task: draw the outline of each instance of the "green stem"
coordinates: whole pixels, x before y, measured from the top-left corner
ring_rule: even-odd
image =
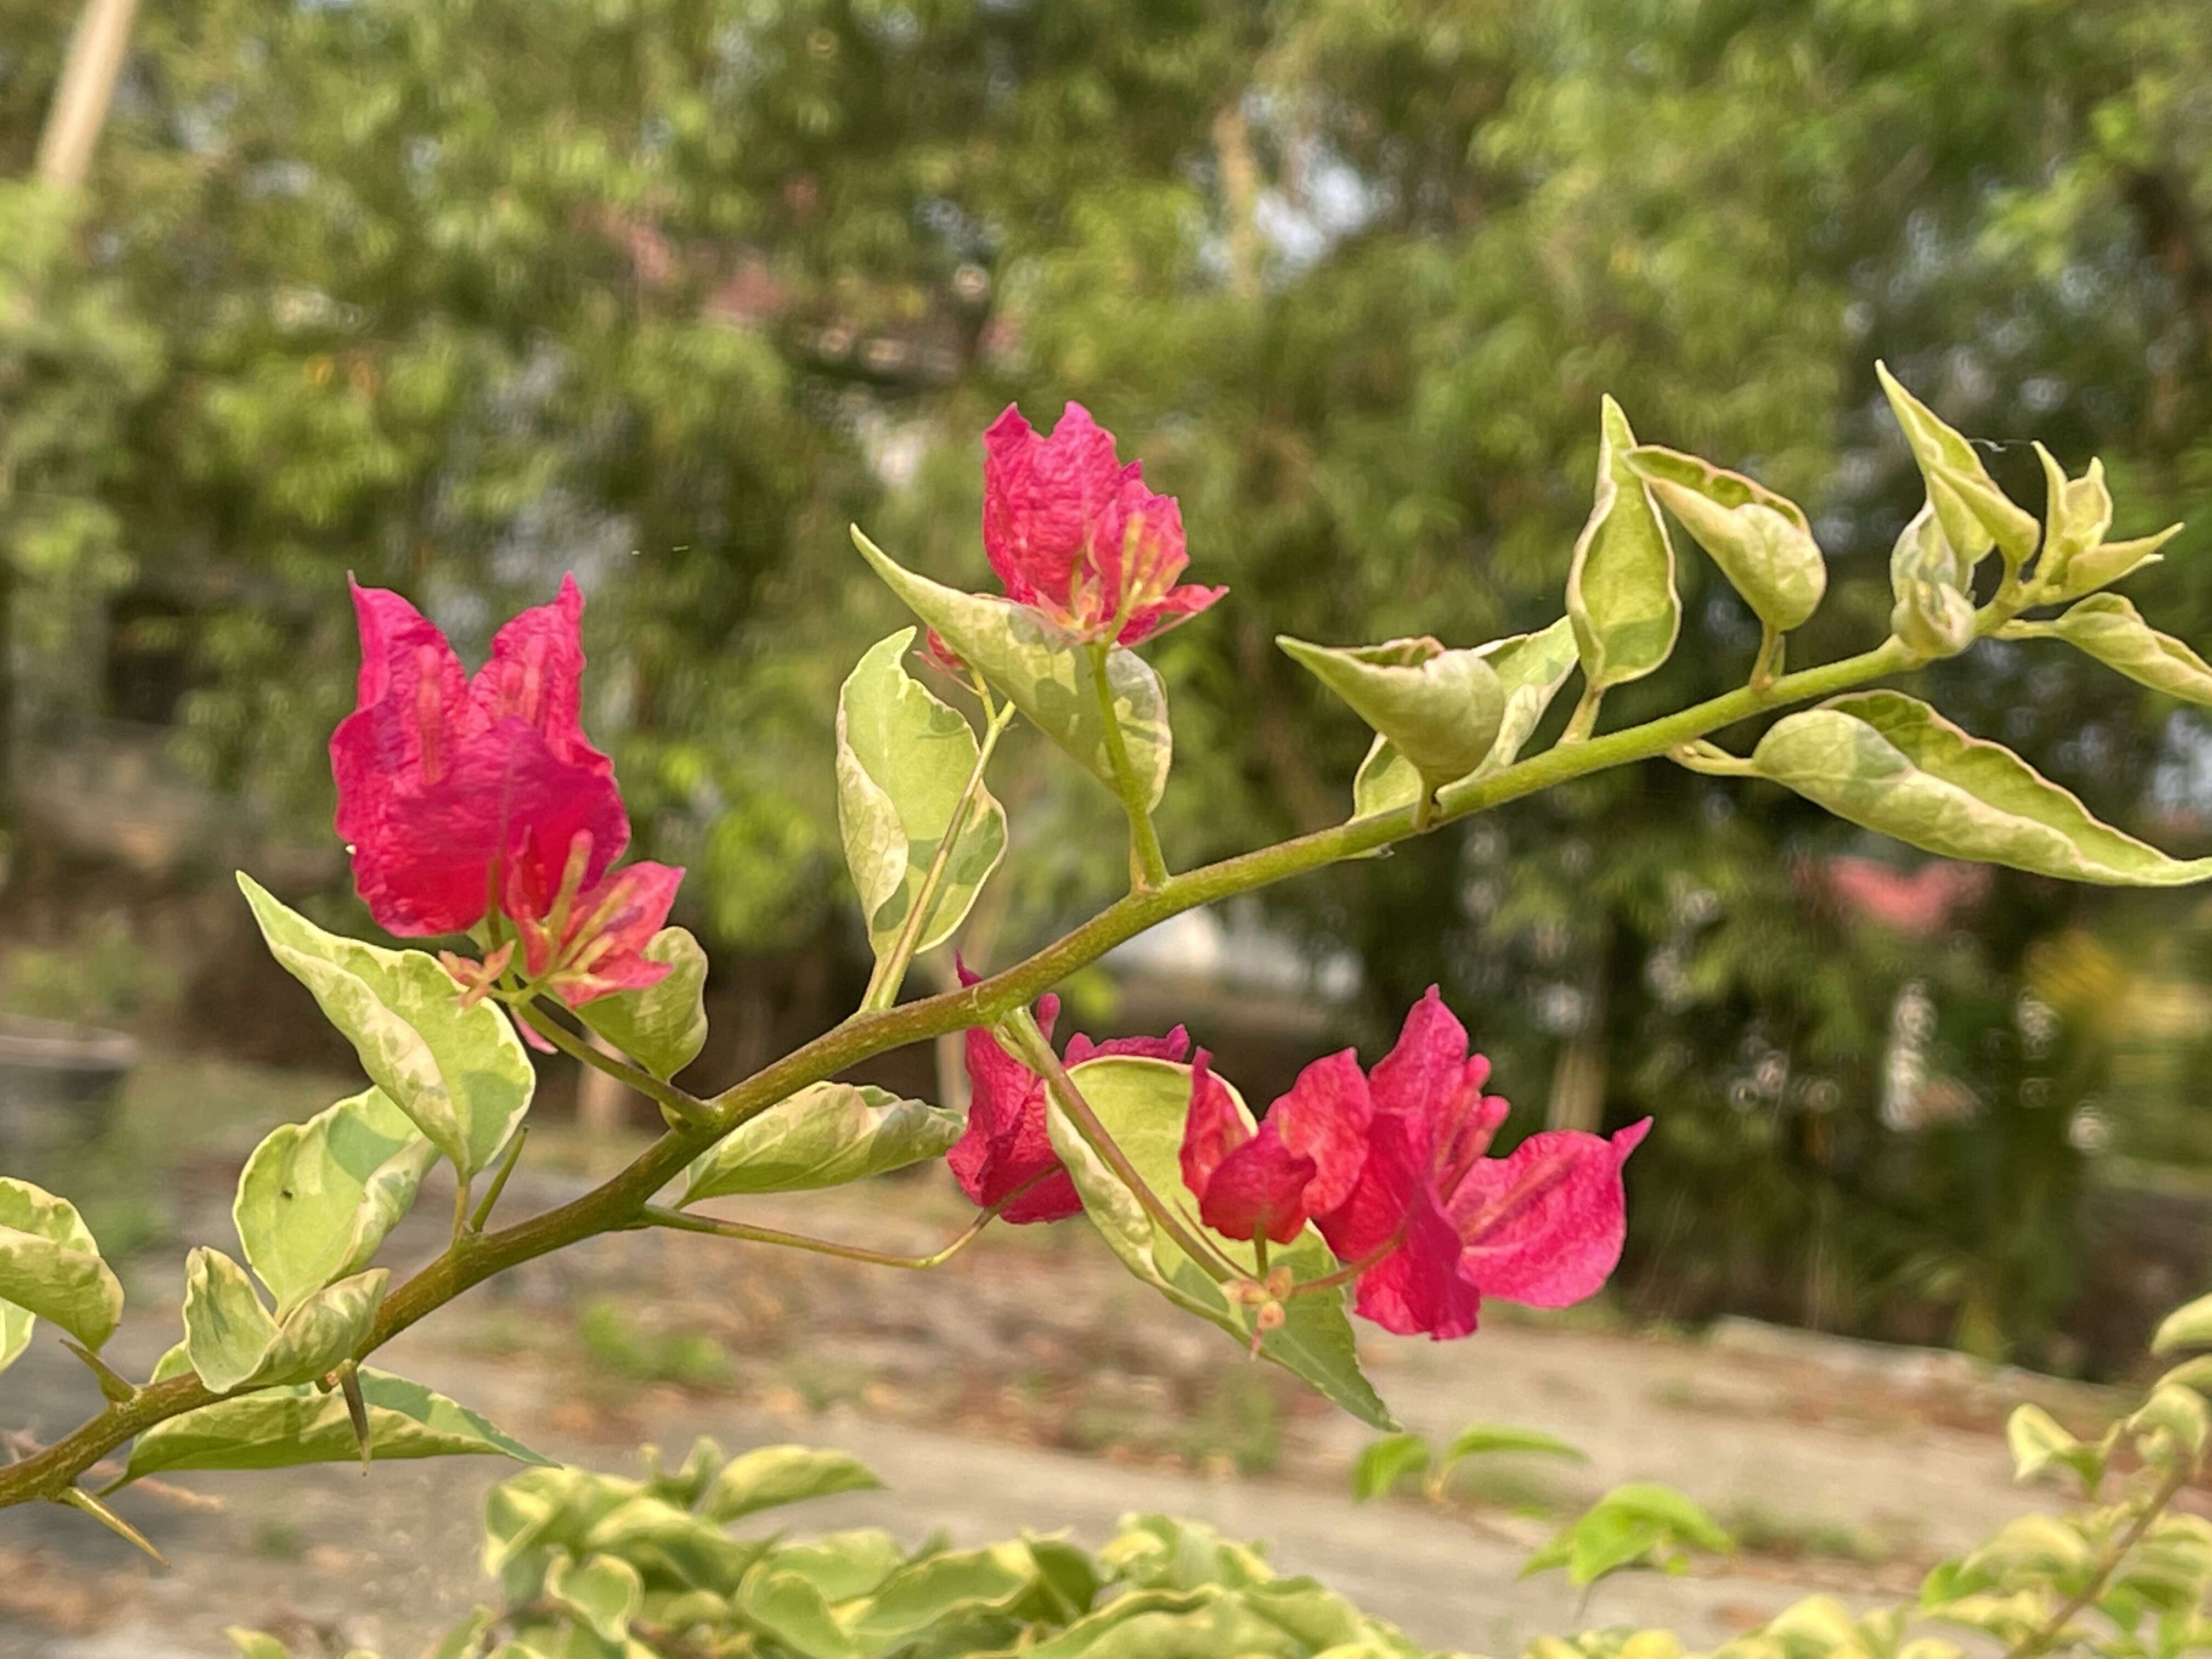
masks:
[[[478,1283],[520,1264],[598,1235],[632,1225],[647,1204],[703,1150],[798,1090],[887,1051],[963,1029],[994,1024],[1116,945],[1173,915],[1382,848],[1413,834],[1411,807],[1342,823],[1174,876],[1152,890],[1133,892],[1032,957],[977,983],[852,1018],[702,1103],[703,1115],[673,1127],[609,1181],[568,1202],[499,1231],[468,1236],[386,1295],[359,1359]],[[1762,691],[1743,687],[1661,720],[1534,756],[1494,773],[1449,787],[1438,799],[1439,820],[1460,818],[1616,765],[1665,756],[1670,749],[1784,705],[1826,696],[1898,671],[1912,659],[1894,639],[1868,653],[1781,677]],[[190,1373],[140,1389],[131,1401],[113,1403],[54,1443],[0,1469],[0,1507],[60,1495],[78,1474],[143,1430],[216,1399]]]
[[[969,815],[982,793],[986,769],[1000,738],[1016,712],[1012,703],[989,714],[976,758],[931,864],[892,950],[878,962],[860,1005],[862,1012],[872,1012],[894,1006],[959,839],[966,831]]]
[[[1010,1042],[1017,1058],[1044,1079],[1055,1100],[1085,1143],[1130,1190],[1152,1219],[1194,1262],[1219,1283],[1248,1277],[1247,1272],[1184,1224],[1180,1216],[1152,1189],[1097,1115],[1024,1006],[1007,1014],[995,1029]]]
[[[2165,1477],[2127,1529],[2102,1553],[2089,1580],[2035,1631],[2008,1649],[2002,1659],[2036,1659],[2062,1639],[2070,1621],[2100,1596],[2112,1577],[2192,1476],[2195,1469],[2189,1463],[2179,1463]]]
[[[938,1251],[922,1256],[903,1256],[732,1220],[702,1216],[649,1204],[640,1212],[641,1224],[672,1230],[775,1245],[872,1265],[919,1271],[936,1267],[959,1253],[1017,1200],[1056,1171],[1045,1170],[1018,1186],[997,1204],[980,1212],[972,1223]]]
[[[601,1072],[654,1101],[686,1126],[698,1127],[711,1121],[712,1110],[710,1104],[599,1048],[573,1033],[538,1009],[532,998],[508,1005],[531,1028],[560,1051]]]
[[[1686,769],[1711,775],[1747,776],[1756,775],[1756,768],[1751,759],[1733,755],[1708,741],[1697,740],[1678,745],[1668,752],[1668,758]]]
[[[472,1235],[481,1233],[514,1170],[529,1131],[527,1123],[517,1127],[495,1171],[492,1183],[467,1220],[466,1232]]]
[[[1146,790],[1136,776],[1116,712],[1108,671],[1111,641],[1094,644],[1089,650],[1094,691],[1101,716],[1105,743],[1117,793],[1128,818],[1133,892],[1158,891],[1170,879],[1151,814]]]
[[[1604,688],[1587,683],[1559,740],[1559,747],[1582,744],[1588,739],[1594,730],[1604,695]]]

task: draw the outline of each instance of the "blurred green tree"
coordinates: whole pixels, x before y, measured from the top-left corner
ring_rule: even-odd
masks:
[[[1879,354],[1963,428],[2005,441],[1991,465],[2036,505],[2033,436],[2075,468],[2102,453],[2132,534],[2200,509],[2212,486],[2212,16],[2191,0],[446,0],[437,6],[217,0],[146,16],[75,246],[68,289],[114,307],[12,400],[9,431],[50,430],[16,496],[73,517],[100,582],[170,593],[193,614],[185,741],[207,773],[308,819],[325,809],[319,740],[346,698],[343,572],[407,588],[463,636],[572,565],[586,580],[609,729],[653,852],[694,866],[703,921],[726,941],[821,939],[846,927],[830,887],[829,694],[861,643],[896,620],[842,545],[848,516],[932,574],[980,580],[975,433],[1009,397],[1040,423],[1080,398],[1184,505],[1199,579],[1231,582],[1237,599],[1163,642],[1183,757],[1164,832],[1182,862],[1343,813],[1364,737],[1272,648],[1276,629],[1344,641],[1424,631],[1463,644],[1549,621],[1589,493],[1600,392],[1618,394],[1642,434],[1745,470],[1806,503],[1832,564],[1831,597],[1794,647],[1801,660],[1865,643],[1887,626],[1887,550],[1920,489],[1871,380]],[[2069,1295],[2086,1108],[2106,1084],[2034,950],[2106,915],[2100,896],[2008,876],[1920,933],[1887,926],[1833,878],[1838,852],[1888,857],[1777,792],[1650,768],[1443,836],[1278,902],[1289,926],[1357,951],[1377,1011],[1437,977],[1498,1053],[1508,1091],[1568,1122],[1665,1111],[1670,1126],[1639,1161],[1637,1255],[1683,1310],[1744,1304],[1865,1328],[1899,1286],[1984,1348],[2033,1337]],[[2013,647],[1945,666],[1945,696],[2116,821],[2201,841],[2204,729],[2083,659]],[[1016,834],[1064,850],[1016,901],[1018,921],[1095,899],[1120,866],[1061,775],[1014,751]],[[1662,674],[1613,694],[1613,720],[1739,682],[1758,635],[1747,611],[1690,551],[1684,641]],[[0,157],[25,157],[71,7],[1,0]],[[2142,583],[2187,638],[2212,621],[2197,529]],[[14,505],[9,553],[34,580],[48,568]]]

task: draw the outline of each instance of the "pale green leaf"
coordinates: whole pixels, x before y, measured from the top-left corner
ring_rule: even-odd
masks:
[[[1890,556],[1893,596],[1892,629],[1896,636],[1919,656],[1932,659],[1957,655],[1973,642],[1976,630],[1975,608],[1971,592],[1972,562],[1960,556],[1930,505],[1925,505],[1899,534]]]
[[[806,1579],[794,1573],[768,1571],[748,1575],[738,1601],[744,1620],[781,1645],[770,1651],[788,1651],[802,1659],[864,1659],[860,1650],[836,1618],[823,1593]]]
[[[2192,1389],[2166,1386],[2154,1389],[2147,1401],[2126,1419],[2126,1431],[2137,1437],[2139,1445],[2166,1441],[2193,1460],[2202,1455],[2212,1437],[2212,1410],[2203,1395]]]
[[[2212,1347],[2212,1294],[2197,1298],[2172,1312],[2162,1320],[2152,1339],[2151,1346],[2154,1352],[2166,1352],[2180,1347]]]
[[[814,1585],[832,1603],[846,1601],[874,1589],[905,1563],[908,1553],[893,1535],[880,1528],[863,1528],[819,1534],[796,1543],[777,1545],[770,1553],[767,1570],[795,1573]]]
[[[660,1498],[641,1493],[622,1502],[592,1524],[580,1540],[583,1550],[616,1554],[645,1570],[669,1573],[690,1585],[723,1594],[732,1593],[766,1547],[761,1541],[735,1540],[703,1518]]]
[[[708,1027],[702,999],[708,966],[705,951],[687,929],[672,926],[658,932],[641,952],[648,961],[669,963],[672,971],[654,985],[592,999],[576,1010],[577,1016],[591,1029],[653,1076],[669,1080],[696,1058],[706,1040]]]
[[[1504,694],[1500,721],[1489,751],[1463,781],[1477,781],[1513,764],[1578,659],[1571,620],[1563,617],[1544,629],[1499,640],[1476,648],[1475,654],[1488,660]],[[1389,739],[1378,732],[1354,779],[1354,817],[1376,816],[1412,806],[1420,799],[1423,786],[1419,773]]]
[[[941,1156],[960,1136],[963,1125],[959,1115],[920,1101],[901,1098],[874,1086],[827,1081],[810,1085],[746,1122],[698,1157],[688,1169],[680,1206],[709,1197],[740,1194],[812,1189],[846,1184]]]
[[[2036,572],[2037,585],[2055,589],[2064,587],[2072,562],[2103,545],[2113,514],[2113,502],[2105,482],[2101,462],[2093,458],[2082,478],[2069,481],[2057,460],[2039,441],[2033,445],[2045,474],[2046,487],[2045,531]]]
[[[1603,399],[1594,509],[1575,544],[1567,584],[1567,608],[1588,684],[1600,690],[1650,674],[1668,658],[1679,633],[1681,613],[1671,540],[1650,493],[1627,459],[1637,441],[1620,406],[1608,396]]]
[[[319,1378],[356,1352],[368,1336],[389,1279],[387,1270],[374,1269],[314,1290],[280,1322],[265,1310],[244,1268],[221,1252],[203,1246],[189,1253],[183,1315],[186,1334],[185,1346],[192,1368],[210,1391],[222,1394],[251,1384],[295,1383]]]
[[[28,1343],[36,1317],[49,1318],[90,1350],[99,1350],[120,1319],[124,1299],[121,1285],[99,1254],[98,1245],[73,1204],[26,1181],[0,1176],[0,1370],[14,1361]]]
[[[1557,1437],[1540,1431],[1508,1425],[1475,1424],[1461,1430],[1444,1447],[1440,1462],[1445,1468],[1469,1456],[1502,1453],[1518,1453],[1560,1457],[1574,1462],[1589,1462],[1587,1455],[1574,1445]]]
[[[2027,1402],[2014,1408],[2006,1425],[2006,1439],[2014,1461],[2016,1480],[2026,1481],[2041,1474],[2057,1463],[2074,1470],[2086,1484],[2094,1486],[2102,1475],[2105,1459],[2100,1449],[2082,1443],[2041,1407]]]
[[[1102,1237],[1137,1276],[1245,1344],[1251,1340],[1249,1313],[1230,1304],[1219,1287],[1139,1208],[1134,1194],[1099,1161],[1055,1103],[1047,1113],[1050,1137]],[[1184,1193],[1178,1158],[1191,1085],[1188,1066],[1137,1056],[1106,1056],[1085,1061],[1070,1073],[1084,1096],[1146,1183],[1171,1203]],[[1340,1290],[1290,1298],[1285,1324],[1261,1338],[1261,1354],[1291,1370],[1370,1426],[1388,1431],[1399,1426],[1362,1373]],[[1310,1226],[1293,1243],[1270,1250],[1270,1267],[1286,1267],[1299,1281],[1325,1277],[1339,1264]],[[1224,1254],[1249,1272],[1255,1267],[1249,1242],[1215,1240]]]
[[[1386,1495],[1407,1478],[1425,1474],[1431,1464],[1431,1452],[1428,1442],[1418,1434],[1402,1432],[1379,1437],[1364,1447],[1355,1460],[1352,1473],[1352,1491],[1356,1500],[1369,1501]]]
[[[240,1659],[292,1659],[289,1647],[271,1634],[240,1626],[225,1627],[222,1633],[233,1644]]]
[[[2050,623],[2012,625],[2007,635],[2052,635],[2063,640],[2128,678],[2181,701],[2212,707],[2212,667],[2182,641],[2152,629],[2124,596],[2101,592],[2084,599]]]
[[[536,1078],[526,1053],[504,1013],[489,1001],[463,1008],[457,986],[434,958],[421,951],[389,950],[329,933],[290,911],[242,872],[238,878],[273,955],[312,992],[325,1016],[353,1044],[369,1078],[468,1178],[489,1164],[506,1144],[528,1108]]]
[[[890,953],[904,929],[961,804],[978,760],[979,744],[969,721],[907,672],[902,659],[917,631],[908,627],[866,652],[839,690],[836,763],[841,832],[872,948],[878,957]],[[997,799],[978,784],[915,948],[924,951],[943,943],[957,929],[1005,854],[1006,816]]]
[[[580,1618],[604,1642],[618,1644],[628,1638],[629,1622],[637,1616],[643,1595],[643,1583],[636,1570],[625,1561],[604,1553],[580,1561],[566,1555],[555,1559],[546,1573],[544,1593],[548,1599]]]
[[[253,1469],[358,1460],[359,1449],[342,1394],[307,1384],[263,1390],[196,1409],[142,1431],[131,1449],[125,1481],[159,1473],[191,1469]],[[359,1375],[368,1410],[374,1455],[380,1462],[447,1455],[501,1455],[523,1463],[544,1465],[548,1461],[500,1431],[482,1416],[419,1384],[365,1367]]]
[[[1944,856],[2001,864],[2057,878],[2115,885],[2185,885],[2212,877],[2212,859],[2181,861],[2100,822],[2069,793],[2050,782],[2002,746],[1969,736],[1924,704],[1895,691],[1873,691],[1846,696],[1778,721],[1760,740],[1753,759],[1759,775],[1786,786],[1847,820]]]
[[[339,1102],[301,1124],[281,1125],[261,1142],[241,1172],[232,1212],[247,1261],[276,1299],[278,1314],[287,1314],[311,1292],[366,1267],[392,1229],[412,1205],[421,1180],[437,1156],[436,1150],[381,1091],[374,1088]]]
[[[1796,503],[1748,478],[1690,455],[1657,446],[1639,444],[1628,456],[1629,465],[1650,486],[1659,502],[1691,532],[1762,622],[1776,632],[1789,632],[1809,619],[1825,595],[1826,564],[1804,513]]]
[[[225,1394],[246,1383],[259,1370],[276,1341],[279,1326],[262,1304],[245,1269],[221,1251],[201,1246],[188,1253],[183,1311],[186,1350],[193,1370],[210,1392]]]
[[[1966,559],[1970,569],[1993,544],[1999,548],[2010,568],[2016,570],[2037,545],[2040,530],[2033,516],[2008,500],[1996,486],[1968,441],[1942,421],[1891,375],[1886,366],[1877,362],[1877,377],[1911,449],[1945,535]]]
[[[2067,562],[2054,586],[2037,591],[2038,601],[2061,601],[2087,595],[2163,560],[2162,548],[2184,528],[2178,523],[2152,535],[2117,543],[2106,543],[2081,550]]]
[[[970,1551],[943,1552],[911,1562],[884,1580],[854,1610],[847,1626],[855,1644],[864,1655],[880,1655],[960,1616],[1007,1611],[1033,1590],[1038,1576],[1029,1549],[1016,1541]]]
[[[883,1483],[870,1469],[846,1453],[797,1445],[775,1445],[751,1450],[730,1462],[708,1490],[698,1508],[711,1521],[726,1523],[761,1510],[851,1491],[880,1488]]]
[[[864,557],[900,599],[1024,715],[1109,788],[1119,791],[1087,653],[1062,637],[1035,611],[995,596],[972,594],[943,586],[904,570],[855,528],[852,538]],[[1133,653],[1115,647],[1108,654],[1107,678],[1122,741],[1144,805],[1156,807],[1164,793],[1171,763],[1171,740],[1164,695],[1156,673]]]
[[[1490,753],[1503,716],[1504,691],[1497,673],[1480,651],[1448,650],[1434,639],[1401,639],[1374,647],[1326,647],[1285,635],[1277,637],[1279,647],[1340,697],[1412,763],[1431,789],[1468,775]]]

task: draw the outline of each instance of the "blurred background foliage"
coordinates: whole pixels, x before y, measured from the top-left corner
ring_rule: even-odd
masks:
[[[645,851],[690,866],[690,917],[726,952],[841,982],[860,951],[836,852],[828,759],[833,690],[862,646],[902,620],[844,544],[848,519],[930,574],[980,586],[978,431],[1011,398],[1040,425],[1080,399],[1184,506],[1197,580],[1231,583],[1231,600],[1161,643],[1180,750],[1163,832],[1182,864],[1340,818],[1365,735],[1272,647],[1276,630],[1347,642],[1419,632],[1466,644],[1549,622],[1589,495],[1600,392],[1619,396],[1641,434],[1747,471],[1805,502],[1832,565],[1830,599],[1792,645],[1800,663],[1864,647],[1887,628],[1887,553],[1920,487],[1872,381],[1877,356],[1990,451],[1999,479],[2040,507],[2030,439],[2112,471],[2124,535],[2199,520],[2131,591],[2162,628],[2201,646],[2212,623],[2212,13],[2195,0],[210,0],[146,9],[83,199],[0,193],[0,507],[18,788],[13,903],[61,867],[38,852],[40,786],[74,778],[91,734],[150,744],[273,848],[326,841],[325,736],[351,690],[346,574],[408,591],[470,647],[570,567],[590,592],[595,728],[617,754]],[[2070,1364],[2094,1363],[2101,1229],[2126,1231],[2212,1152],[2201,1117],[2211,916],[2195,895],[2139,901],[2014,875],[1956,880],[1771,789],[1650,766],[1586,783],[1269,896],[1268,925],[1360,970],[1344,1035],[1369,1042],[1433,978],[1492,1051],[1522,1127],[1662,1119],[1635,1165],[1630,1293],[1682,1317],[1730,1307]],[[2056,647],[1986,646],[1934,672],[1936,700],[2134,830],[2203,852],[2212,760],[2203,721]],[[1035,747],[1009,750],[1018,860],[973,950],[994,963],[1109,896],[1121,865],[1115,815]],[[1618,724],[1740,684],[1757,626],[1685,540],[1686,634],[1668,668],[1607,700]],[[0,0],[0,176],[24,179],[76,10],[63,0]],[[334,861],[304,852],[294,884],[343,891]]]

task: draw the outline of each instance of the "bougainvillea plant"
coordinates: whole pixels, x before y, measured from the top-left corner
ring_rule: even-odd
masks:
[[[1133,647],[1223,597],[1190,583],[1182,516],[1075,405],[1042,439],[1012,410],[988,434],[983,544],[1004,596],[941,585],[904,568],[855,529],[858,550],[918,620],[863,653],[838,697],[835,760],[845,854],[877,968],[859,1009],[832,1030],[716,1093],[677,1083],[704,1041],[701,947],[665,921],[681,872],[622,858],[629,826],[611,764],[580,729],[582,599],[574,585],[507,624],[472,678],[436,628],[395,593],[359,588],[360,704],[332,736],[339,829],[370,913],[392,933],[446,944],[399,951],[326,933],[240,876],[269,947],[356,1049],[368,1087],[262,1142],[241,1172],[234,1212],[241,1260],[204,1247],[188,1258],[180,1340],[142,1382],[102,1360],[123,1291],[66,1199],[0,1178],[0,1366],[46,1322],[86,1365],[106,1403],[75,1429],[0,1468],[0,1503],[56,1502],[135,1537],[115,1494],[155,1471],[472,1453],[534,1456],[469,1408],[371,1366],[390,1338],[494,1273],[608,1231],[665,1228],[926,1267],[993,1222],[1043,1224],[1083,1214],[1131,1273],[1378,1430],[1396,1426],[1360,1369],[1351,1317],[1444,1340],[1474,1334],[1484,1295],[1553,1307],[1589,1295],[1613,1270],[1623,1237],[1623,1165],[1650,1123],[1613,1134],[1537,1133],[1500,1158],[1488,1148],[1507,1111],[1459,1018],[1431,993],[1371,1070],[1349,1053],[1317,1060],[1261,1118],[1185,1035],[1054,1046],[1052,987],[1154,923],[1608,768],[1652,760],[1782,785],[1852,822],[1939,854],[2096,883],[2172,886],[2212,876],[2096,820],[2068,793],[1887,681],[1986,637],[2056,641],[2166,694],[2212,704],[2212,669],[2104,588],[2153,559],[2168,534],[2115,543],[2100,469],[2069,479],[2053,460],[2043,522],[2003,496],[1965,440],[1885,376],[1929,500],[1896,544],[1891,635],[1857,656],[1790,670],[1786,638],[1820,604],[1826,572],[1803,513],[1749,480],[1635,439],[1616,404],[1602,404],[1595,505],[1572,552],[1563,617],[1542,631],[1468,647],[1418,637],[1370,645],[1281,644],[1374,730],[1346,823],[1200,868],[1172,873],[1152,819],[1170,778],[1173,740],[1161,681]],[[993,751],[1013,720],[1028,720],[1102,785],[1129,829],[1128,894],[1028,959],[936,995],[900,1000],[915,955],[949,944],[1007,852],[1007,817],[988,784]],[[563,1205],[493,1226],[536,1083],[526,1042],[568,1053],[657,1102],[666,1130],[617,1176]],[[915,1260],[760,1227],[694,1207],[707,1199],[838,1185],[943,1156],[980,1213],[947,1249]],[[1671,517],[1708,553],[1764,624],[1741,689],[1638,726],[1601,731],[1606,692],[1658,669],[1674,646],[1680,611]],[[968,1116],[836,1079],[872,1054],[964,1030],[975,1095]],[[458,1176],[450,1246],[402,1284],[374,1261],[439,1160]],[[1550,746],[1523,755],[1577,666],[1583,690]],[[972,721],[908,670],[917,655],[977,705]],[[582,1559],[565,1579],[580,1607],[608,1589]],[[1774,713],[1747,754],[1716,741]]]

